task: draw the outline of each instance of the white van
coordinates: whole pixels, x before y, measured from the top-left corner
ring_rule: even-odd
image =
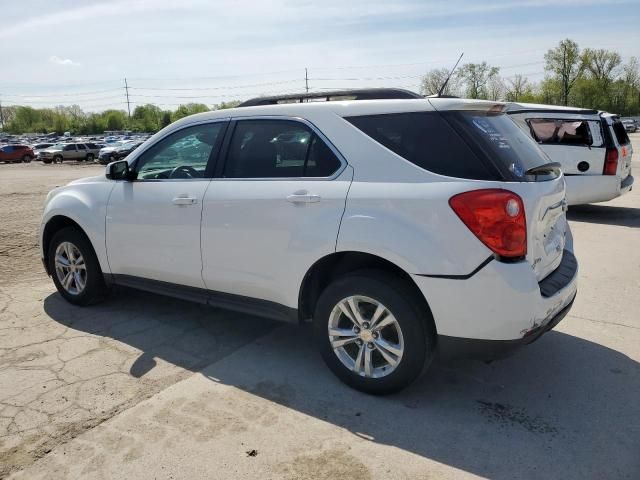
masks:
[[[567,183],[567,200],[569,205],[602,202],[615,198],[631,190],[633,183],[631,172],[631,161],[633,150],[623,124],[617,115],[588,109],[535,104],[511,103],[507,108],[507,112],[519,127],[529,134],[549,157],[551,161],[560,163]]]

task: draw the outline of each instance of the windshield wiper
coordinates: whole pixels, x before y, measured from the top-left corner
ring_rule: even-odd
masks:
[[[561,169],[561,164],[558,162],[549,162],[551,163],[544,164],[530,169],[525,172],[525,175],[536,175],[554,173],[560,173]]]

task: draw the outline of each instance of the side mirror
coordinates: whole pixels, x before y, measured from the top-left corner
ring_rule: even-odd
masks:
[[[125,180],[129,181],[135,179],[135,173],[129,169],[128,161],[124,160],[120,160],[118,161],[112,162],[107,165],[105,175],[107,179],[114,180]]]

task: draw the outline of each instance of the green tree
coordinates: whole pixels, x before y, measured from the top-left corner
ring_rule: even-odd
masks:
[[[467,97],[475,99],[487,99],[490,95],[487,87],[489,82],[499,75],[499,68],[491,66],[485,62],[475,64],[471,63],[463,65],[459,72],[458,76],[464,83]]]
[[[206,112],[210,110],[206,105],[199,103],[190,103],[188,104],[180,105],[176,111],[172,115],[172,120],[175,121],[181,118],[198,113]]]
[[[545,55],[545,70],[552,74],[552,79],[560,85],[561,104],[568,105],[569,101],[569,96],[574,84],[581,76],[585,67],[584,59],[576,42],[566,39],[561,41],[557,47],[549,50]]]

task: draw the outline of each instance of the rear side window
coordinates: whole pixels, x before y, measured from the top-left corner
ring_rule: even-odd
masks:
[[[349,117],[345,119],[366,134],[390,150],[417,166],[434,173],[452,177],[487,180],[499,180],[499,173],[489,164],[480,159],[458,134],[455,126],[451,126],[438,112],[408,112],[400,113]]]
[[[337,171],[341,165],[339,160],[327,145],[309,128],[300,122],[285,120],[240,120],[236,125],[230,145],[223,176],[227,178],[286,178],[309,177],[328,177]]]
[[[599,121],[595,121],[568,119],[557,119],[533,118],[531,119],[526,119],[533,137],[538,143],[545,144],[556,144],[574,146],[594,146],[599,147],[603,145],[603,140],[600,123]]]
[[[630,143],[630,140],[627,134],[625,127],[621,121],[614,121],[612,127],[617,140],[618,144],[622,146]]]

